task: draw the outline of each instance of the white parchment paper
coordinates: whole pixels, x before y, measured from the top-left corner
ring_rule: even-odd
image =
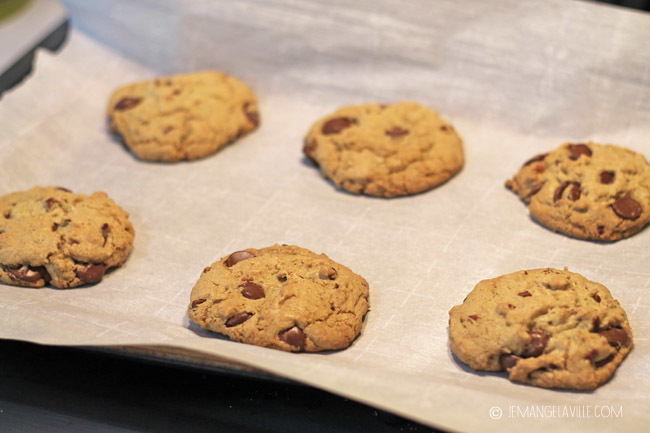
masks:
[[[580,241],[553,233],[532,221],[524,204],[502,185],[527,158],[573,139],[616,143],[650,156],[650,15],[576,1],[480,0],[318,2],[305,0],[183,1],[67,1],[74,27],[67,45],[60,54],[40,53],[33,76],[0,100],[0,194],[40,185],[59,185],[87,194],[101,189],[129,212],[136,231],[135,247],[127,263],[95,286],[67,290],[18,288],[0,284],[0,338],[64,345],[170,345],[233,360],[368,403],[447,430],[468,431],[643,431],[650,421],[650,300],[650,230],[613,244]],[[628,313],[636,346],[610,382],[593,392],[552,391],[510,383],[502,374],[475,373],[454,358],[448,347],[448,313],[480,280],[519,270],[546,266],[567,267],[609,287]],[[190,290],[205,266],[233,251],[276,243],[296,244],[327,255],[367,278],[371,288],[371,305],[361,337],[346,351],[322,354],[292,354],[231,342],[190,326],[186,313]],[[338,191],[301,158],[302,138],[314,120],[345,104],[413,100],[434,108],[451,121],[464,139],[466,162],[463,172],[437,189],[415,196],[388,200],[354,196]],[[138,161],[107,133],[105,108],[111,91],[122,84],[166,74],[205,69],[224,70],[248,82],[260,98],[262,123],[259,130],[204,160],[167,165]],[[529,407],[537,408],[537,416],[521,415]]]

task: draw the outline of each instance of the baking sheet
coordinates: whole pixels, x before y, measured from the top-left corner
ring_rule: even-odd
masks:
[[[650,230],[613,244],[580,241],[550,232],[531,220],[524,205],[502,185],[527,158],[570,140],[618,143],[650,156],[650,15],[574,1],[381,1],[341,2],[291,1],[185,2],[65,1],[74,25],[66,48],[59,55],[39,54],[34,75],[0,101],[0,193],[26,189],[36,185],[60,185],[87,194],[101,189],[130,212],[136,231],[135,247],[127,263],[95,286],[70,290],[28,289],[0,285],[0,337],[50,344],[170,346],[216,356],[350,397],[440,428],[456,431],[641,431],[649,421],[650,373],[648,271]],[[514,271],[547,266],[567,267],[607,286],[627,311],[637,345],[609,383],[593,392],[552,391],[510,383],[502,374],[475,373],[454,358],[448,348],[448,309],[461,302],[478,281]],[[296,244],[327,255],[365,277],[371,286],[370,307],[361,337],[346,351],[318,354],[292,354],[235,343],[196,328],[185,316],[190,290],[205,266],[233,251],[276,243]],[[451,121],[464,139],[466,163],[462,172],[442,187],[416,196],[388,200],[351,195],[338,191],[301,158],[302,138],[314,120],[345,104],[413,100],[434,108]],[[206,160],[166,165],[138,161],[107,132],[105,109],[111,90],[125,83],[171,73],[205,69],[222,69],[248,82],[260,98],[261,128]]]

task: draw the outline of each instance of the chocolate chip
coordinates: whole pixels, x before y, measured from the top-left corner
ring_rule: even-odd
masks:
[[[606,228],[602,225],[598,225],[597,228],[598,235],[602,235],[604,233],[605,229]]]
[[[207,267],[205,267],[203,271],[203,273],[206,273],[210,271],[211,269],[211,267],[209,266]]]
[[[599,368],[605,365],[614,359],[614,355],[612,354],[607,357],[594,363],[595,367]]]
[[[569,147],[570,159],[575,160],[576,160],[582,155],[584,155],[589,157],[593,154],[590,148],[584,144],[571,144]]]
[[[592,294],[592,298],[598,303],[602,302],[601,301],[601,299],[599,295],[598,294],[594,294],[593,296]]]
[[[280,339],[290,345],[296,347],[302,347],[305,342],[305,335],[303,331],[297,326],[293,326],[293,327],[280,333],[279,336]]]
[[[440,128],[441,131],[448,131],[449,129],[450,128],[446,125],[442,125]]]
[[[71,193],[72,192],[71,190],[64,187],[58,186],[57,185],[56,189],[60,189],[59,190]]]
[[[163,134],[166,135],[170,133],[170,132],[174,130],[174,127],[172,126],[168,126],[163,130]]]
[[[500,357],[500,364],[503,370],[506,370],[510,368],[514,367],[521,358],[517,356],[510,354],[502,354]]]
[[[56,201],[55,199],[50,197],[46,200],[45,201],[46,206],[48,210],[52,209],[56,203]]]
[[[598,334],[605,337],[610,345],[615,347],[619,347],[627,344],[628,340],[628,336],[625,330],[618,328],[613,328],[598,332],[600,333]]]
[[[251,299],[259,299],[265,297],[265,293],[263,287],[255,283],[251,282],[247,282],[241,286],[241,294],[245,297]]]
[[[243,106],[243,109],[246,116],[250,122],[257,126],[259,125],[260,117],[258,112],[249,108],[252,104],[250,102],[246,102]]]
[[[191,308],[195,308],[199,305],[205,302],[207,300],[203,299],[197,299],[191,302]]]
[[[102,278],[106,270],[107,266],[102,264],[81,264],[81,268],[77,269],[76,272],[77,277],[82,281],[89,284],[99,282]]]
[[[549,153],[542,153],[544,154],[539,154],[525,162],[522,167],[524,167],[534,163],[537,162],[543,161],[548,154]]]
[[[228,327],[232,327],[240,324],[248,320],[252,315],[251,313],[246,312],[242,312],[228,318],[225,324],[227,328]]]
[[[141,102],[141,98],[131,97],[126,97],[122,99],[115,105],[114,109],[122,111],[130,109],[136,106]]]
[[[540,183],[542,184],[536,185],[529,191],[529,192],[526,197],[527,198],[529,198],[536,194],[541,190],[544,185],[544,183]]]
[[[303,152],[308,159],[315,165],[317,166],[319,165],[315,158],[315,153],[317,146],[317,141],[313,139],[309,141],[305,141],[305,143],[303,147]]]
[[[469,315],[468,317],[473,320],[475,321],[478,320],[479,316],[474,314],[473,315]]]
[[[554,193],[554,197],[553,198],[554,202],[558,201],[562,196],[564,191],[570,184],[570,182],[565,182],[557,188]]]
[[[340,117],[338,118],[330,119],[323,125],[321,130],[323,134],[328,135],[335,134],[339,133],[350,126],[351,126],[352,122],[348,118]]]
[[[522,355],[525,358],[532,357],[536,357],[542,354],[544,350],[549,339],[549,335],[539,331],[528,331],[531,338],[531,341]]]
[[[56,232],[58,230],[59,226],[57,223],[53,223],[51,228],[52,232]]]
[[[320,279],[324,279],[335,280],[337,277],[337,270],[330,266],[322,266],[319,270],[319,277]]]
[[[254,254],[247,251],[238,251],[231,254],[226,261],[226,266],[230,267],[240,262],[251,258],[256,257]]]
[[[600,325],[600,320],[599,316],[594,316],[592,319],[592,325],[591,332],[598,332]]]
[[[22,281],[27,282],[36,282],[42,280],[49,282],[51,278],[44,266],[38,266],[34,267],[26,265],[20,267],[15,269],[9,268],[7,269],[13,276]]]
[[[403,136],[408,134],[410,132],[407,130],[403,129],[399,127],[394,127],[384,133],[393,139],[396,139]]]
[[[282,282],[282,283],[286,282],[288,278],[287,275],[283,274],[282,275],[278,275],[277,277],[278,281]]]
[[[624,219],[633,220],[637,219],[642,213],[642,207],[639,202],[628,196],[624,196],[617,199],[612,206],[615,213],[620,217]]]
[[[576,201],[580,198],[581,194],[581,187],[580,183],[577,182],[573,182],[572,185],[571,190],[570,188],[568,198],[572,201]]]
[[[613,171],[604,171],[600,173],[600,182],[603,184],[609,184],[613,183],[615,176],[615,172]]]
[[[533,295],[528,291],[524,291],[519,293],[518,292],[518,296],[523,297],[528,297]]]
[[[598,352],[596,349],[592,349],[584,358],[590,361],[591,361],[597,356]]]

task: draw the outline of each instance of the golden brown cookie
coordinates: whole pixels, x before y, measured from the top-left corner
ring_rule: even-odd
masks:
[[[171,162],[201,158],[213,153],[242,135],[254,130],[259,125],[259,114],[256,97],[248,86],[239,80],[221,72],[208,71],[160,78],[154,80],[127,85],[117,90],[110,98],[108,109],[111,129],[121,135],[127,147],[142,160]]]
[[[506,186],[521,197],[529,206],[530,215],[546,227],[579,239],[613,241],[632,236],[650,222],[650,166],[643,156],[625,148],[589,142],[585,144],[564,143],[560,148],[549,153],[538,155],[526,162],[513,179],[506,182]]]
[[[303,151],[307,158],[319,167],[323,176],[333,181],[338,187],[353,193],[384,197],[411,195],[428,190],[444,182],[461,170],[464,160],[462,141],[451,125],[440,118],[437,113],[416,103],[401,102],[393,105],[370,104],[344,107],[317,121],[305,137]]]
[[[201,327],[227,336],[234,340],[250,344],[293,352],[304,351],[312,352],[347,348],[360,332],[364,316],[368,309],[369,286],[365,279],[327,257],[296,246],[275,245],[267,248],[237,251],[207,267],[192,290],[188,310],[190,319]]]
[[[474,288],[461,305],[453,307],[450,312],[449,329],[451,350],[460,360],[476,370],[507,371],[511,380],[547,388],[593,389],[609,380],[625,357],[633,349],[632,332],[624,311],[605,286],[591,281],[576,273],[548,268],[517,272],[481,282]]]
[[[58,187],[36,187],[31,190],[13,193],[0,197],[0,281],[17,286],[42,287],[48,283],[59,288],[75,287],[84,284],[97,283],[102,279],[106,270],[123,264],[131,250],[135,233],[126,212],[112,201],[104,192],[97,192],[89,196],[73,193],[66,189]]]

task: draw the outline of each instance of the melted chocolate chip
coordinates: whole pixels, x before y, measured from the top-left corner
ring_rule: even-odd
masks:
[[[228,318],[225,324],[227,328],[228,327],[232,327],[240,324],[243,323],[249,319],[252,315],[251,313],[246,312],[242,312]]]
[[[555,202],[562,198],[563,193],[566,188],[570,185],[570,182],[565,182],[562,184],[555,190],[553,199],[554,201]]]
[[[396,139],[408,134],[410,132],[407,130],[403,129],[399,127],[393,127],[393,128],[385,132],[386,135],[393,139]]]
[[[602,331],[598,334],[606,338],[609,344],[614,347],[618,347],[626,345],[628,341],[628,336],[625,330],[618,328],[613,328]]]
[[[46,283],[50,281],[50,276],[44,266],[37,266],[35,267],[24,265],[16,269],[8,268],[7,270],[16,278],[22,281],[27,282],[36,282],[41,280],[42,278]]]
[[[528,297],[533,295],[528,291],[524,291],[519,293],[518,292],[518,296],[523,297]]]
[[[351,126],[352,122],[348,118],[340,117],[338,118],[330,119],[323,125],[321,130],[323,134],[328,135],[335,134],[339,133],[350,126]]]
[[[126,97],[122,99],[115,105],[114,109],[122,111],[130,109],[136,106],[141,103],[141,98],[131,97]]]
[[[259,112],[250,108],[252,104],[250,102],[246,102],[243,106],[243,109],[245,114],[248,119],[254,126],[258,126],[260,121],[260,119]]]
[[[593,154],[590,148],[584,144],[571,144],[569,147],[570,159],[575,160],[580,159],[578,158],[582,155],[589,157]]]
[[[247,282],[241,286],[241,294],[245,297],[251,299],[259,299],[265,297],[265,292],[262,286],[252,282]]]
[[[500,357],[500,364],[503,370],[506,370],[510,368],[514,367],[521,358],[517,356],[510,354],[502,354]]]
[[[569,191],[568,198],[572,201],[576,201],[580,198],[581,194],[581,187],[580,183],[576,182],[573,182],[572,185],[571,189]]]
[[[305,141],[303,148],[303,152],[306,157],[315,165],[317,166],[319,165],[315,158],[315,153],[317,146],[317,141],[313,139],[309,141]]]
[[[191,308],[195,308],[199,305],[205,302],[207,300],[203,299],[197,299],[191,302]]]
[[[107,266],[103,264],[83,264],[80,268],[76,270],[76,274],[79,279],[85,283],[92,284],[100,281],[105,273]]]
[[[615,213],[620,217],[624,219],[633,220],[637,219],[641,214],[643,209],[639,202],[628,196],[624,196],[617,199],[612,206]]]
[[[280,339],[290,345],[296,347],[302,347],[305,342],[305,335],[303,331],[297,326],[293,326],[293,327],[280,333],[279,336]]]
[[[603,184],[612,184],[614,181],[615,176],[615,172],[613,171],[604,171],[600,173],[600,182]]]
[[[542,354],[550,337],[546,334],[542,332],[538,331],[529,331],[529,333],[531,340],[529,344],[522,355],[522,356],[526,358],[531,357],[536,357]]]
[[[546,153],[542,153],[544,154],[539,154],[525,162],[522,167],[524,167],[534,163],[543,161],[548,154]]]
[[[254,254],[247,251],[238,251],[231,254],[226,261],[226,266],[230,267],[240,262],[251,258],[256,257]]]

